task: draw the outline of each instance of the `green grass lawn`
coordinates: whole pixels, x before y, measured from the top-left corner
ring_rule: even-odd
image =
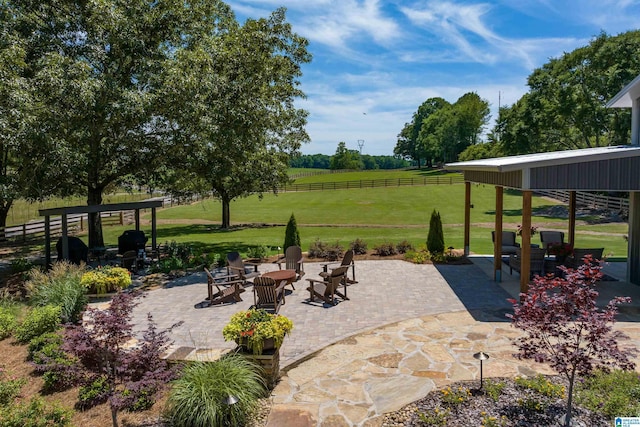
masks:
[[[363,239],[371,249],[376,245],[387,242],[398,243],[406,239],[417,247],[425,245],[430,215],[434,208],[439,211],[443,220],[446,246],[463,247],[463,214],[464,184],[383,188],[267,194],[261,199],[255,196],[231,202],[232,225],[249,224],[254,225],[228,231],[219,229],[221,206],[218,201],[208,200],[185,206],[177,206],[159,211],[157,216],[160,223],[158,237],[160,243],[167,241],[189,242],[208,250],[222,253],[232,250],[246,251],[248,246],[263,245],[271,247],[282,246],[286,223],[293,212],[296,217],[304,251],[316,238],[331,243],[338,242],[345,247],[356,238]],[[472,190],[471,233],[471,251],[475,253],[492,253],[491,232],[493,228],[495,207],[494,188],[489,186],[473,186]],[[576,232],[576,247],[604,247],[606,254],[626,257],[626,242],[622,236],[627,230],[626,224],[578,225]],[[504,230],[514,230],[521,218],[521,199],[518,192],[508,191],[504,198]],[[534,216],[531,223],[541,228],[566,231],[568,227],[567,219]],[[127,227],[105,227],[105,241],[109,244],[116,244],[118,235]],[[547,199],[534,197],[532,201],[535,210],[554,204]],[[539,235],[532,238],[532,243],[539,243]],[[150,234],[150,226],[144,230]]]

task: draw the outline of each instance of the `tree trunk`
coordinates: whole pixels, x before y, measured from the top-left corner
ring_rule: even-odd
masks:
[[[88,213],[89,231],[89,248],[104,247],[104,241],[102,232],[101,219],[100,213]],[[88,196],[87,205],[100,205],[102,202],[102,189],[88,188]]]
[[[4,203],[0,204],[0,241],[6,241],[6,235],[5,231],[6,223],[9,211],[11,207],[13,200],[5,200]]]
[[[575,369],[573,369],[570,376],[569,381],[567,408],[565,418],[565,427],[571,427],[572,407],[573,392],[575,377]]]
[[[111,411],[113,427],[120,427],[118,426],[117,413],[117,409],[116,409],[113,407],[111,407]]]
[[[221,198],[222,204],[222,223],[221,228],[226,229],[230,228],[230,202],[231,201],[226,198]]]

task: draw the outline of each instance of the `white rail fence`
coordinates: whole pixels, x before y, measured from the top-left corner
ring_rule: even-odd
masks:
[[[576,191],[576,204],[580,206],[603,209],[608,209],[617,211],[628,215],[629,207],[629,202],[627,198],[612,197],[588,192],[584,192]],[[569,192],[565,191],[536,191],[536,193],[550,197],[568,203],[569,199]]]

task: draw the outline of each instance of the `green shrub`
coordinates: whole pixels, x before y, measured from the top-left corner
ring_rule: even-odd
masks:
[[[357,255],[363,255],[367,253],[367,244],[363,240],[358,238],[358,239],[354,240],[350,245],[350,249],[353,250],[354,254]]]
[[[447,419],[451,413],[451,410],[447,408],[445,409],[436,408],[431,411],[425,412],[418,412],[418,417],[422,422],[428,426],[439,427],[447,427],[448,423]]]
[[[227,420],[231,419],[231,425],[243,425],[249,413],[255,409],[257,399],[265,395],[265,384],[259,373],[258,367],[240,355],[230,355],[213,362],[197,362],[186,366],[180,378],[174,381],[167,402],[167,418],[175,425],[195,427],[204,427],[228,425]],[[238,398],[238,403],[231,405],[226,405],[223,400],[231,395]]]
[[[248,248],[247,257],[253,259],[257,259],[261,260],[266,258],[268,254],[268,250],[267,246],[261,245],[257,245],[259,246],[253,246]]]
[[[16,258],[11,261],[11,269],[12,273],[17,273],[29,271],[35,267],[35,264],[25,258]]]
[[[118,291],[127,287],[132,284],[130,272],[126,269],[121,267],[104,266],[83,274],[81,281],[83,285],[90,293],[101,294]]]
[[[87,409],[99,404],[107,401],[109,394],[109,384],[105,376],[99,376],[90,383],[80,387],[78,397],[78,402],[77,406],[81,409]]]
[[[0,407],[0,427],[63,427],[71,425],[71,420],[73,412],[57,404],[45,404],[42,399],[36,398],[26,403],[21,403],[4,407]]]
[[[637,372],[631,371],[614,370],[608,373],[601,371],[596,371],[594,375],[577,382],[576,398],[576,402],[591,410],[602,413],[611,419],[618,416],[623,417],[637,416],[640,412],[640,379]]]
[[[449,386],[441,390],[441,399],[443,403],[451,407],[459,405],[467,401],[471,397],[471,393],[469,389],[463,386],[459,386],[455,389]]]
[[[53,345],[57,346],[59,349],[62,345],[63,341],[63,337],[59,333],[55,332],[47,332],[30,340],[28,346],[28,354],[27,359],[35,362],[37,353],[41,352],[44,348]]]
[[[45,272],[35,269],[31,271],[29,279],[26,285],[31,305],[39,306],[54,305],[61,307],[61,319],[63,323],[75,323],[80,320],[83,312],[88,302],[85,285],[82,282],[84,272],[84,268],[65,261],[55,263],[51,270]]]
[[[484,393],[493,399],[497,403],[506,383],[501,382],[497,382],[490,379],[485,381],[484,386]]]
[[[438,255],[444,253],[445,245],[441,218],[439,212],[434,209],[431,216],[429,229],[427,241],[427,248],[429,252],[433,255]]]
[[[16,315],[10,310],[4,307],[0,307],[0,340],[4,339],[10,336],[16,327],[17,325]]]
[[[383,243],[374,247],[374,252],[376,255],[383,256],[388,256],[395,255],[398,253],[396,249],[396,246],[392,243]]]
[[[343,256],[344,250],[342,246],[341,247],[337,241],[335,245],[330,245],[317,239],[310,246],[308,253],[310,258],[322,258],[331,261],[337,260]]]
[[[18,342],[26,344],[32,339],[48,332],[52,332],[60,327],[61,315],[62,309],[58,306],[49,305],[41,307],[36,307],[31,309],[21,324],[17,326],[14,332],[14,337]]]
[[[169,257],[158,260],[158,262],[151,266],[150,273],[170,273],[171,271],[182,270],[186,268],[185,263],[179,258],[173,257]]]
[[[283,248],[283,251],[286,252],[286,249],[290,246],[301,246],[300,236],[297,227],[297,223],[293,213],[292,213],[290,218],[287,224],[285,232],[285,236]]]
[[[544,376],[540,374],[532,378],[516,377],[515,382],[518,386],[536,391],[538,393],[548,397],[565,398],[565,387],[562,385],[555,384]]]
[[[396,249],[398,253],[403,254],[404,254],[410,251],[414,251],[414,248],[412,244],[406,240],[404,240],[396,245]]]
[[[4,368],[0,368],[0,407],[5,406],[11,404],[14,400],[18,396],[23,385],[26,383],[26,379],[21,379],[10,377],[7,374]]]
[[[423,264],[428,263],[426,262],[430,260],[430,256],[428,252],[427,252],[425,248],[424,250],[412,251],[407,252],[404,256],[405,260],[418,264]]]

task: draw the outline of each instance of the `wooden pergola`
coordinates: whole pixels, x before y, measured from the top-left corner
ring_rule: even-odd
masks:
[[[162,207],[163,203],[160,199],[151,201],[147,201],[97,205],[91,205],[67,207],[62,207],[38,210],[40,215],[45,217],[45,245],[46,265],[51,265],[51,238],[50,217],[56,215],[60,215],[62,220],[62,254],[66,260],[69,256],[68,231],[67,219],[68,215],[75,214],[127,211],[135,211],[135,229],[140,231],[140,209],[151,209],[152,215],[152,248],[156,250],[157,244],[156,209]],[[89,232],[91,232],[92,222],[88,221]]]
[[[575,243],[575,231],[576,191],[614,191],[629,192],[629,219],[627,277],[629,283],[640,284],[640,76],[638,76],[610,100],[607,108],[632,108],[631,145],[611,147],[603,147],[533,154],[454,163],[444,166],[450,170],[463,171],[465,183],[465,210],[464,249],[465,255],[469,255],[470,232],[471,182],[494,185],[496,193],[494,259],[494,280],[501,281],[501,257],[503,213],[503,191],[505,187],[522,190],[522,257],[520,283],[520,292],[527,292],[530,274],[531,212],[531,192],[538,190],[560,190],[569,191],[569,218],[568,243]]]

